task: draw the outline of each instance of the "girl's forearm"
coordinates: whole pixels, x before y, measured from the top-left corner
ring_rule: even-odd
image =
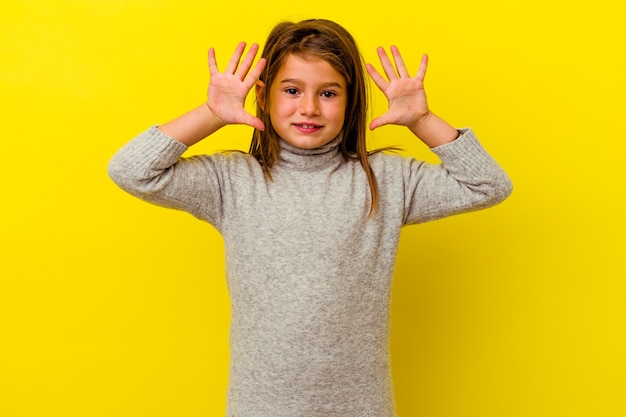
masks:
[[[432,148],[454,141],[459,135],[458,130],[430,111],[429,113],[413,125],[408,127],[418,138],[428,146]]]
[[[162,125],[157,128],[167,135],[184,144],[190,146],[196,143],[210,135],[222,127],[212,113],[206,104],[203,104]]]

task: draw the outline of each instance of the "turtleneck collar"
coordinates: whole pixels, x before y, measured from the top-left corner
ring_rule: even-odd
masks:
[[[343,156],[339,151],[339,146],[343,136],[341,132],[338,136],[326,144],[320,147],[312,149],[307,149],[299,148],[288,143],[282,139],[279,139],[280,153],[278,161],[279,166],[302,170],[311,170],[322,169],[330,166],[335,165],[343,160]]]

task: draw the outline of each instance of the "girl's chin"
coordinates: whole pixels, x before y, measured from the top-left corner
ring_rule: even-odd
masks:
[[[295,147],[303,149],[315,149],[323,146],[330,142],[332,138],[328,140],[310,139],[295,139],[292,138],[288,139],[282,139],[286,142]]]

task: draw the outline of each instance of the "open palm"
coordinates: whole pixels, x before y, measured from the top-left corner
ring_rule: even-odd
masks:
[[[210,81],[207,94],[207,105],[220,126],[224,126],[228,124],[245,124],[263,130],[264,126],[261,120],[247,112],[244,107],[246,97],[259,78],[266,61],[262,58],[253,68],[252,65],[259,48],[257,44],[253,44],[243,59],[241,59],[246,46],[246,42],[241,42],[231,57],[225,70],[220,72],[217,65],[214,48],[209,49],[208,60],[210,75]]]
[[[424,85],[424,81],[428,60],[427,55],[423,55],[419,69],[415,77],[410,77],[401,55],[397,47],[391,46],[391,50],[395,64],[395,68],[384,49],[380,46],[377,50],[383,69],[387,77],[386,79],[369,63],[366,67],[369,75],[388,100],[389,108],[387,112],[376,118],[370,123],[370,130],[381,126],[389,124],[412,126],[428,115],[429,111]]]

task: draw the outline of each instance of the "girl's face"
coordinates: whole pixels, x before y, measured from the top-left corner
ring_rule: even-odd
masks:
[[[305,59],[299,56],[290,54],[286,58],[270,87],[269,96],[269,110],[272,126],[281,138],[290,144],[299,148],[311,149],[320,147],[328,143],[338,135],[343,127],[347,102],[347,88],[345,78],[338,72],[325,60],[316,58]]]

